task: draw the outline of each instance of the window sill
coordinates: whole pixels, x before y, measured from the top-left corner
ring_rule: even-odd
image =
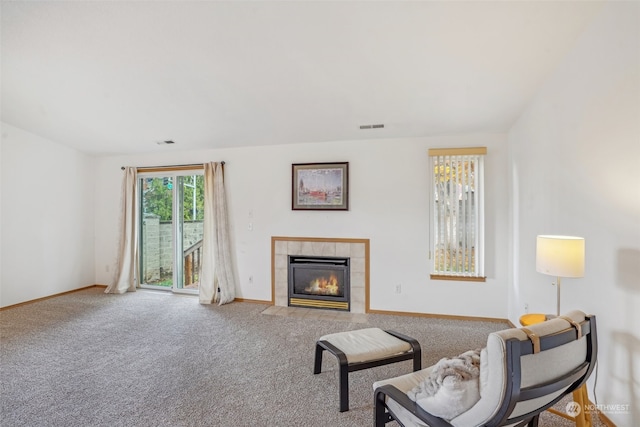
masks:
[[[431,280],[441,280],[458,281],[481,282],[486,282],[486,277],[481,277],[461,276],[457,276],[441,275],[431,274],[430,277]]]

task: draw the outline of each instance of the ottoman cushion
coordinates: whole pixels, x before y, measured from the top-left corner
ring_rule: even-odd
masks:
[[[399,339],[378,328],[369,328],[352,331],[324,335],[320,340],[328,341],[343,352],[347,358],[349,364],[374,360],[410,351],[413,347],[407,342]]]

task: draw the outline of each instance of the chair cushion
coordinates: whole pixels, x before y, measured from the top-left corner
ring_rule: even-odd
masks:
[[[488,387],[489,379],[488,354],[487,349],[488,348],[484,347],[481,352],[480,359],[480,382],[479,386],[480,396],[482,397]]]
[[[435,395],[417,399],[416,403],[425,410],[432,414],[448,420],[453,419],[473,406],[480,398],[478,383],[478,378],[466,380],[459,380],[451,376],[445,378],[441,387]]]
[[[528,340],[527,336],[520,328],[513,328],[489,334],[487,342],[487,354],[486,363],[481,362],[481,377],[486,373],[488,381],[481,385],[481,398],[477,404],[451,421],[454,426],[481,425],[495,414],[505,394],[507,381],[504,374],[506,362],[505,358],[506,342],[509,338],[516,338],[520,340]],[[522,387],[550,380],[562,372],[567,372],[580,364],[585,358],[586,345],[584,338],[556,349],[550,350],[534,355],[524,356],[522,360]],[[567,321],[557,318],[545,322],[527,327],[533,332],[540,337],[561,331],[571,326]],[[518,403],[513,411],[513,415],[526,413],[541,405],[543,400],[551,401],[556,395],[551,395],[544,398]],[[566,315],[577,322],[584,321],[585,313],[576,310],[570,312]]]
[[[327,341],[342,351],[346,355],[348,363],[355,363],[374,360],[388,357],[406,352],[412,349],[411,345],[407,342],[399,339],[378,328],[368,328],[359,330],[335,333],[326,335],[319,339]]]
[[[413,400],[424,409],[432,414],[448,420],[452,419],[469,409],[480,399],[479,384],[480,350],[472,350],[452,358],[444,358],[437,362],[428,378],[408,393],[409,398]]]

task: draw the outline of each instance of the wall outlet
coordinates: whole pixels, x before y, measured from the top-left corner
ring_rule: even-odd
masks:
[[[249,284],[253,284],[253,276],[251,276],[253,275],[249,276]]]
[[[397,294],[401,294],[402,290],[401,288],[401,284],[397,284],[395,288],[395,293]]]
[[[524,306],[524,310],[525,314],[529,312],[529,307],[528,303],[525,303]]]

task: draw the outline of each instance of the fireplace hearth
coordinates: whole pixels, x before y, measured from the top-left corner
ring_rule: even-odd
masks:
[[[306,307],[349,311],[350,299],[350,259],[337,257],[303,256],[289,255],[288,260],[288,305],[294,307]]]

